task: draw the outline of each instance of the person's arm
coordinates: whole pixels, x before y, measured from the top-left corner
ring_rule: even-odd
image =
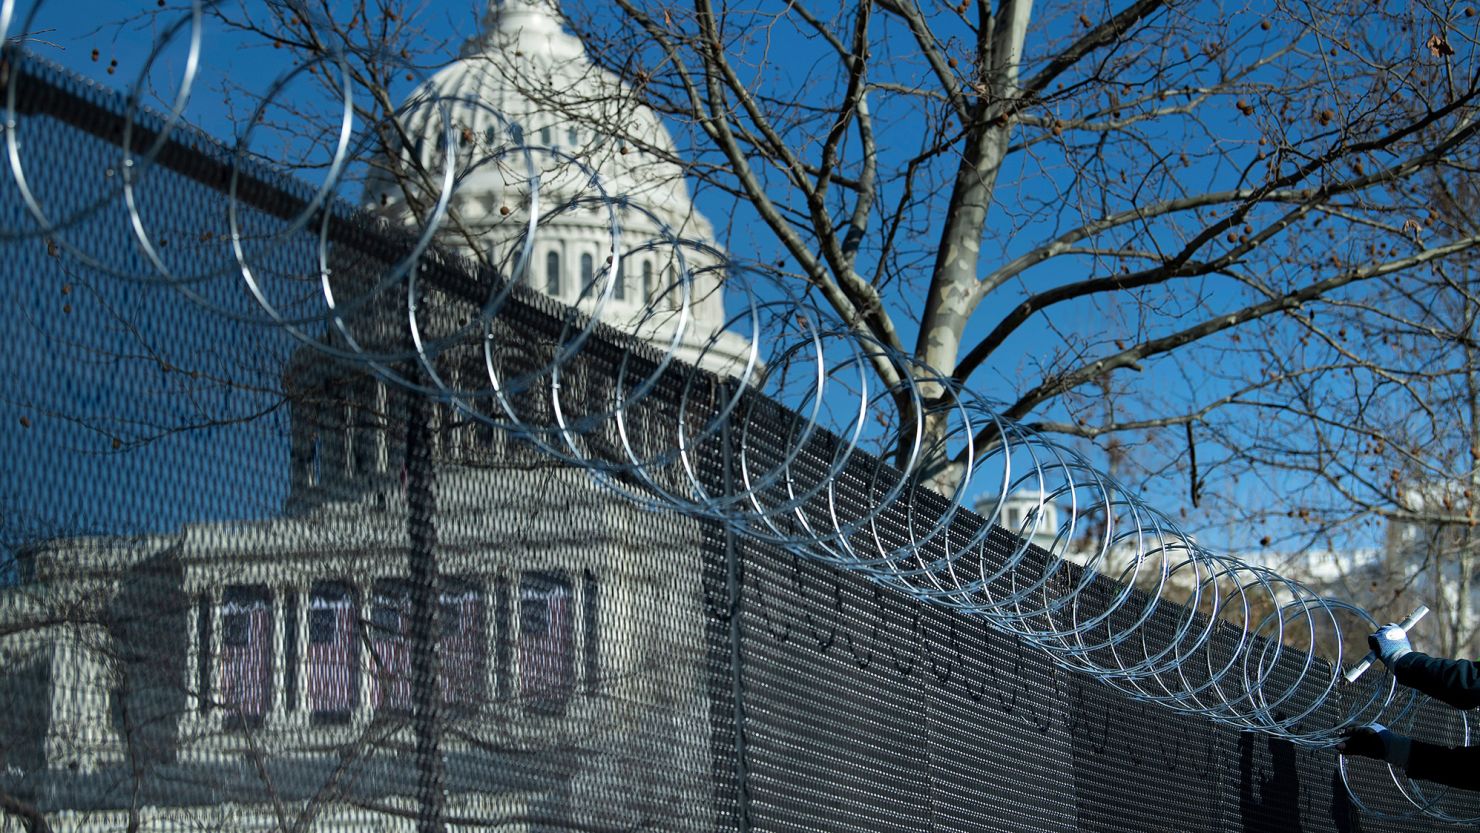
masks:
[[[1451,747],[1411,740],[1405,771],[1410,778],[1468,790],[1480,790],[1480,746]]]
[[[1336,748],[1340,753],[1383,761],[1405,771],[1410,778],[1456,788],[1480,791],[1480,746],[1450,747],[1414,740],[1375,723],[1365,727],[1347,730]]]
[[[1392,664],[1393,673],[1400,684],[1413,688],[1433,698],[1460,709],[1470,709],[1480,706],[1480,665],[1468,660],[1453,660],[1434,658],[1418,652],[1408,652],[1397,658]]]

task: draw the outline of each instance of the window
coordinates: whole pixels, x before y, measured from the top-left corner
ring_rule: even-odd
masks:
[[[579,143],[579,134],[578,129],[574,126],[569,126],[567,129],[567,140],[570,145],[575,146]]]
[[[285,711],[294,712],[298,707],[299,641],[300,632],[299,615],[299,594],[290,592],[284,595],[284,651],[285,679],[284,683]]]
[[[459,710],[476,708],[484,699],[486,668],[484,597],[481,587],[467,581],[449,580],[438,598],[439,691],[442,705]],[[370,699],[374,709],[395,712],[411,712],[415,702],[412,681],[413,646],[411,641],[412,587],[403,579],[383,579],[375,583],[371,605],[369,640],[372,656]]]
[[[542,146],[550,147],[552,143],[552,132],[550,126],[545,126],[540,129],[540,142]]]
[[[315,471],[317,464],[317,434],[309,428],[313,418],[313,408],[301,402],[295,402],[291,405],[292,423],[295,427],[292,435],[290,452],[294,475],[297,480],[309,486],[315,485],[316,478]]]
[[[571,584],[568,577],[560,573],[529,573],[520,581],[518,650],[520,694],[526,710],[548,714],[564,714],[574,687],[574,664]]]
[[[332,482],[341,482],[345,473],[349,468],[349,444],[350,408],[341,402],[326,403],[323,410],[324,422],[320,433],[323,446],[323,459],[320,466],[322,473]]]
[[[197,652],[197,699],[199,711],[203,713],[210,711],[212,691],[211,657],[212,643],[212,607],[209,597],[201,596],[197,602],[197,634],[196,638]]]
[[[456,403],[449,402],[437,406],[442,409],[442,430],[443,436],[438,447],[443,457],[449,460],[462,460],[466,437],[466,423],[462,410]],[[452,390],[461,390],[461,365],[455,362],[444,370],[444,378]]]
[[[308,683],[308,703],[313,723],[346,723],[358,702],[358,647],[355,634],[357,614],[354,594],[349,586],[340,582],[315,582],[311,590],[309,608]]]
[[[376,414],[375,412],[374,435],[375,446],[374,450],[376,470],[382,473],[388,471],[389,465],[388,430],[390,415],[390,400],[388,388],[384,382],[377,380],[374,384]]]
[[[583,627],[585,643],[584,650],[585,666],[583,670],[585,692],[594,694],[600,691],[601,673],[599,633],[599,588],[596,575],[588,569],[583,574]]]
[[[510,604],[511,582],[506,576],[500,575],[495,579],[494,604],[494,627],[496,639],[495,671],[496,693],[499,700],[506,701],[512,697],[512,661],[513,651],[511,634],[512,630]]]
[[[312,434],[309,470],[309,486],[319,486],[322,482],[322,467],[323,451],[321,434],[317,431]]]
[[[353,402],[344,405],[344,422],[346,457],[349,475],[360,475],[368,470],[369,460],[367,435],[360,430],[364,418],[363,409]]]
[[[560,297],[562,293],[560,267],[560,257],[557,252],[551,251],[546,254],[546,293],[554,297]]]
[[[325,484],[325,478],[332,470],[333,436],[334,428],[332,422],[333,406],[326,401],[327,394],[323,389],[313,393],[313,402],[305,408],[307,425],[309,433],[305,455],[307,482],[309,486],[321,486]]]
[[[270,591],[264,585],[229,586],[223,590],[221,613],[222,648],[221,663],[221,704],[228,714],[228,723],[239,728],[261,726],[271,703],[273,629]]]
[[[411,676],[411,654],[408,643],[411,603],[409,587],[403,582],[395,580],[378,580],[374,587],[370,621],[371,673],[370,701],[375,709],[409,713],[412,705]]]
[[[618,300],[624,300],[626,296],[625,289],[625,273],[626,259],[624,258],[618,262],[617,274],[614,289],[614,298]]]
[[[475,448],[480,452],[489,455],[496,454],[502,433],[489,422],[481,419],[476,422],[473,435]]]
[[[583,253],[580,258],[581,284],[583,291],[589,291],[594,280],[594,261],[593,256],[589,253]]]
[[[651,261],[645,261],[642,265],[642,299],[645,304],[653,298],[653,267]]]
[[[444,707],[460,710],[476,708],[485,697],[486,661],[486,627],[484,594],[481,587],[473,583],[459,580],[448,580],[440,596],[439,622],[440,630],[439,641],[441,680],[440,690]]]

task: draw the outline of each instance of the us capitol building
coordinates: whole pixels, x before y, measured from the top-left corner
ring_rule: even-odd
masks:
[[[263,522],[212,521],[142,538],[68,538],[43,542],[22,553],[19,585],[0,589],[0,791],[42,810],[53,831],[184,830],[415,830],[420,803],[413,701],[430,696],[438,709],[443,813],[453,829],[700,829],[714,826],[712,790],[701,788],[713,769],[697,526],[647,511],[593,484],[587,474],[526,451],[446,401],[429,404],[427,439],[435,492],[436,644],[441,667],[433,684],[415,684],[408,554],[415,548],[405,430],[408,395],[355,365],[302,347],[281,373],[292,422],[281,456],[288,497],[279,518]],[[410,141],[367,182],[367,207],[394,222],[415,224],[434,200],[424,182],[452,159],[460,176],[440,242],[535,291],[635,336],[724,377],[745,362],[746,340],[724,331],[723,274],[709,224],[690,203],[668,132],[612,76],[595,67],[550,0],[492,2],[481,31],[406,103],[403,127]],[[527,207],[530,168],[539,170],[542,219],[530,237]],[[685,268],[694,275],[686,329],[676,330],[683,294],[673,277]],[[476,382],[477,366],[441,368],[452,385]],[[501,150],[519,143],[543,149],[528,155]],[[592,199],[602,188],[626,201]],[[708,244],[674,248],[676,238]]]

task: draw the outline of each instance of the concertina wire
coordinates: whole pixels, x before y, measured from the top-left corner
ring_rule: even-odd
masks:
[[[31,222],[0,231],[5,246],[45,237],[96,274],[141,284],[166,284],[212,312],[246,323],[276,326],[335,360],[360,362],[387,383],[451,406],[468,418],[517,438],[640,503],[723,526],[797,555],[866,577],[916,600],[978,618],[1040,650],[1065,669],[1085,674],[1135,699],[1316,749],[1334,745],[1344,730],[1378,721],[1403,732],[1431,702],[1397,686],[1390,673],[1344,681],[1343,633],[1370,633],[1380,625],[1369,612],[1262,566],[1210,550],[1076,450],[999,415],[1000,405],[842,320],[795,281],[728,258],[710,243],[685,237],[664,218],[611,190],[602,172],[581,157],[526,141],[505,143],[474,160],[460,154],[448,108],[487,108],[483,102],[420,96],[400,111],[432,112],[443,135],[409,253],[364,286],[335,283],[327,230],[356,151],[380,131],[355,128],[354,86],[345,58],[325,51],[275,78],[229,151],[233,166],[227,194],[231,269],[183,274],[170,260],[140,206],[159,154],[180,131],[203,53],[205,0],[160,31],[129,95],[116,177],[80,206],[54,213],[32,183],[18,104],[41,62],[19,46],[45,2],[20,11],[15,0],[2,0],[0,19],[5,75],[4,146],[11,178]],[[341,122],[323,184],[275,231],[275,241],[316,234],[318,249],[300,256],[321,287],[317,312],[287,311],[256,264],[266,245],[258,228],[247,234],[240,188],[253,130],[274,98],[310,69],[339,78]],[[429,325],[417,303],[424,260],[442,256],[432,245],[445,236],[458,188],[484,165],[523,169],[521,231],[478,304],[477,318],[451,329]],[[506,373],[492,322],[529,279],[539,227],[578,210],[602,217],[612,256],[562,318],[561,336],[541,366]],[[622,277],[621,259],[661,251],[671,265],[628,326],[651,337],[626,340],[609,395],[593,405],[570,395],[572,367],[602,325]],[[1344,757],[1341,776],[1357,806],[1374,815],[1469,823],[1480,817],[1456,809],[1452,795],[1391,773],[1391,787],[1404,801],[1378,809],[1354,790]],[[121,201],[146,270],[133,269],[68,234]],[[173,100],[161,114],[142,107],[142,85],[167,45],[179,41],[187,51]],[[399,348],[356,331],[358,313],[396,297],[405,328]],[[675,415],[660,433],[630,418],[657,389],[682,391]],[[705,286],[724,292],[732,311],[718,332],[702,331],[693,313]],[[221,280],[240,281],[258,307],[252,316],[218,305],[202,287]],[[744,355],[726,357],[726,383],[701,370],[724,331],[749,339]],[[440,357],[473,344],[482,353],[482,376],[452,380]],[[701,456],[723,442],[725,488],[700,475]],[[786,404],[793,419],[778,433],[766,401]],[[1008,527],[1006,507],[1026,495],[1037,502]],[[560,168],[560,188],[541,183],[550,168]],[[1453,740],[1469,743],[1468,725],[1460,720]],[[595,455],[588,438],[616,438]],[[680,361],[674,354],[685,345],[703,345]]]

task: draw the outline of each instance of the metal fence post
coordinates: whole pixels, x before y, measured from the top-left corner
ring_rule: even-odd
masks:
[[[744,609],[743,580],[740,549],[735,530],[726,524],[724,535],[728,621],[729,625],[731,694],[733,703],[735,773],[737,788],[737,821],[739,833],[747,833],[750,829],[750,798],[747,754],[742,613]],[[729,496],[734,494],[734,450],[731,420],[725,419],[721,429],[721,447],[724,493]],[[722,396],[734,396],[733,382],[719,382]]]
[[[439,593],[436,516],[435,463],[432,458],[431,423],[432,408],[426,396],[413,391],[408,398],[406,458],[407,533],[410,546],[408,569],[411,599],[410,633],[413,710],[412,721],[414,735],[418,801],[417,833],[442,833],[445,806],[443,762],[440,749],[437,625]],[[419,368],[415,378],[421,385],[431,382]]]

